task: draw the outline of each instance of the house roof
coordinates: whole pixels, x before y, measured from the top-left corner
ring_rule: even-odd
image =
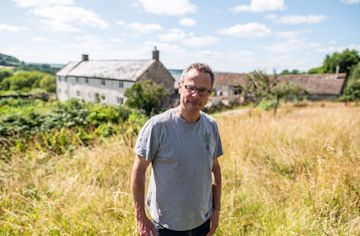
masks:
[[[138,77],[142,75],[156,60],[87,60],[89,61],[71,62],[69,63],[56,74],[59,76],[74,76],[83,77],[102,78],[119,80],[123,80],[136,81]]]
[[[215,72],[215,86],[220,85],[236,85],[245,86],[246,84],[247,79],[246,78],[247,74],[243,73],[233,73],[219,72]]]
[[[278,75],[279,80],[282,82],[288,82],[298,86],[306,91],[311,94],[320,94],[335,95],[339,95],[344,84],[346,75],[345,73],[341,73],[336,76],[336,74],[298,74]],[[247,74],[243,73],[235,73],[215,72],[215,86],[220,85],[230,85],[235,86],[239,85],[243,87],[247,84]]]
[[[306,91],[311,94],[339,95],[340,94],[345,81],[346,74],[342,73],[337,76],[334,74],[299,74],[279,75],[278,79],[282,82],[288,82],[298,86]]]

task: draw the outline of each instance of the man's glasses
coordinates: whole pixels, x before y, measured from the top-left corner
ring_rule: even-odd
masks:
[[[210,94],[212,93],[212,89],[208,90],[210,89],[204,88],[199,88],[189,85],[184,85],[184,86],[188,93],[193,94],[196,92],[201,96],[205,96]]]

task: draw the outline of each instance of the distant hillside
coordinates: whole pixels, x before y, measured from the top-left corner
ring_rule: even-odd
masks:
[[[22,62],[15,57],[3,54],[0,53],[0,65],[9,66],[18,66],[22,64],[24,63]]]
[[[58,71],[59,71],[62,66],[62,65],[56,64],[52,64],[32,63],[26,63],[21,61],[15,57],[9,55],[3,54],[0,53],[0,65],[7,66],[12,66],[16,67],[17,70],[34,71],[35,70],[52,74],[54,74]]]

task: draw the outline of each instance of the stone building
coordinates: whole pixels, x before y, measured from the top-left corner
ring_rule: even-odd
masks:
[[[90,60],[87,54],[82,55],[81,61],[74,62],[70,62],[66,65],[56,74],[57,96],[58,100],[65,101],[71,98],[75,98],[83,100],[87,102],[99,102],[105,104],[117,105],[124,103],[126,99],[124,95],[126,89],[130,87],[136,82],[144,80],[152,80],[158,84],[163,85],[171,95],[174,88],[174,78],[159,60],[159,52],[155,47],[152,54],[152,59],[148,60]]]

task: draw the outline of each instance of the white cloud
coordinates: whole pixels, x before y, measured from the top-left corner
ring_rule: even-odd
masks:
[[[180,29],[174,28],[175,29],[171,29],[165,34],[159,35],[159,39],[164,42],[170,42],[179,41],[186,37],[186,33]]]
[[[304,34],[310,32],[310,30],[304,30],[300,31],[282,31],[276,32],[276,35],[282,38],[293,39],[293,38],[297,38],[299,35]]]
[[[193,4],[192,4],[187,0],[170,0],[172,1],[164,0],[136,0],[137,6],[138,6],[144,10],[145,12],[158,15],[178,15],[178,16],[196,12],[197,6]]]
[[[190,18],[182,18],[181,20],[180,18],[179,24],[186,26],[192,26],[196,25],[196,21]]]
[[[285,8],[285,5],[283,0],[251,0],[250,5],[240,5],[232,7],[231,10],[235,12],[264,12],[268,11],[281,10]]]
[[[124,21],[117,21],[116,24],[120,26],[122,26],[126,24],[126,22]]]
[[[321,15],[287,15],[289,16],[284,16],[274,20],[275,23],[286,24],[293,24],[291,25],[300,24],[315,24],[323,22],[326,18],[327,20],[327,16]]]
[[[17,26],[5,24],[0,24],[0,31],[18,32],[20,31],[27,30],[29,29],[26,27]]]
[[[11,1],[15,2],[18,7],[27,8],[38,8],[47,7],[55,5],[73,5],[75,1],[71,0],[13,0]]]
[[[342,3],[349,4],[355,4],[360,3],[360,0],[341,0]]]
[[[50,25],[70,25],[76,23],[82,25],[86,25],[101,28],[107,28],[108,24],[97,16],[97,14],[90,10],[85,9],[80,7],[72,6],[64,6],[56,5],[52,6],[43,8],[36,8],[32,10],[33,14],[41,18],[46,22],[50,23]]]
[[[183,31],[180,29],[175,28],[169,30],[167,34],[159,35],[159,39],[163,42],[177,42],[190,47],[204,47],[213,45],[217,43],[219,39],[217,37],[211,36],[198,36],[192,33],[187,33]]]
[[[360,51],[360,44],[349,44],[351,45],[341,46],[335,46],[319,47],[317,50],[317,52],[325,53],[330,54],[336,52],[341,52],[345,50],[346,49],[350,49],[350,50],[354,49],[355,50]],[[330,42],[330,44],[334,44],[332,43]]]
[[[204,47],[216,44],[218,40],[219,39],[213,36],[191,36],[189,37],[185,37],[187,38],[183,39],[182,43],[187,46],[194,47]]]
[[[79,25],[84,26],[90,26],[100,28],[107,28],[108,24],[103,20],[94,12],[90,10],[80,7],[75,6],[73,0],[13,0],[18,7],[29,8],[31,13],[35,16],[40,18],[40,21],[46,25],[48,30],[56,31],[71,32],[80,30],[78,27]]]
[[[51,41],[45,38],[39,37],[33,37],[32,40],[36,42],[43,43],[47,43]]]
[[[122,41],[122,40],[118,38],[110,38],[110,42],[117,43],[123,42]]]
[[[257,37],[263,37],[268,35],[271,34],[271,30],[264,25],[254,22],[253,23],[243,24],[234,25],[234,26],[220,30],[219,33],[224,35],[240,37],[246,38]]]
[[[135,22],[133,23],[127,24],[126,27],[137,31],[137,33],[148,33],[152,31],[162,30],[162,26],[157,24],[149,23],[151,24],[146,24]]]
[[[302,51],[303,50],[307,48],[313,48],[317,46],[314,44],[312,44],[300,39],[289,39],[289,40],[284,42],[278,43],[273,44],[269,46],[266,46],[265,49],[270,52],[276,54],[287,54],[290,52]]]

